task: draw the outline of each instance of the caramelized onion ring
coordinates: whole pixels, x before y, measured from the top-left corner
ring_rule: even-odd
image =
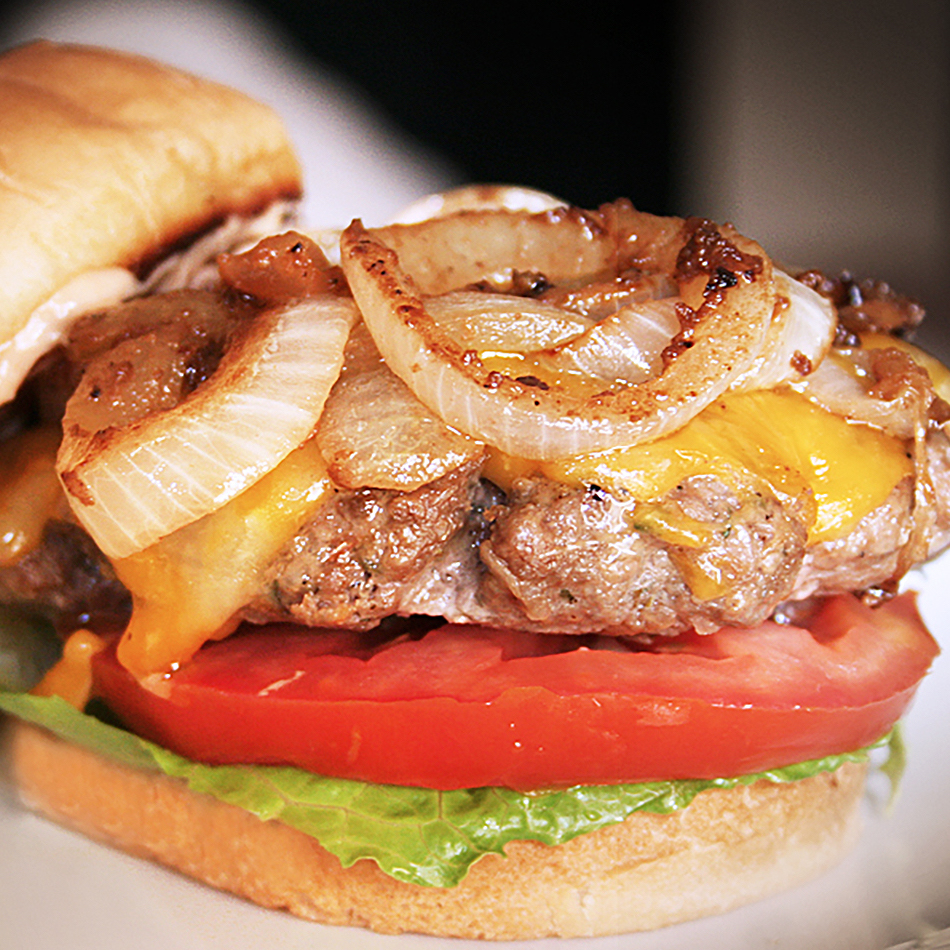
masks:
[[[614,237],[602,217],[574,208],[565,207],[537,214],[499,210],[471,209],[409,225],[393,225],[373,230],[373,237],[396,254],[404,271],[412,276],[416,289],[425,295],[437,295],[486,281],[499,287],[507,286],[515,272],[540,272],[553,281],[573,280],[605,271],[614,264],[618,248]]]
[[[346,338],[358,315],[351,300],[328,295],[265,311],[234,342],[210,379],[176,407],[145,416],[126,426],[90,432],[75,425],[66,428],[56,467],[75,515],[109,558],[125,558],[227,503],[267,473],[310,435],[341,367]]]
[[[726,229],[717,231],[707,222],[687,222],[637,213],[628,203],[621,202],[592,213],[567,208],[539,214],[481,211],[464,212],[410,226],[394,226],[371,233],[355,220],[341,237],[341,262],[365,321],[388,365],[445,422],[510,454],[533,459],[552,459],[652,440],[683,425],[730,386],[760,355],[776,301],[770,261],[758,245]],[[604,386],[585,391],[489,371],[477,354],[441,329],[428,310],[423,294],[440,294],[479,280],[502,282],[518,270],[537,270],[556,282],[633,266],[675,273],[681,296],[695,307],[689,327],[680,334],[661,374],[639,384]],[[717,240],[738,263],[735,271],[726,269],[713,253]]]

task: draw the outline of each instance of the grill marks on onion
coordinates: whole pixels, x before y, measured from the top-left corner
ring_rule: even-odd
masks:
[[[364,318],[389,367],[446,423],[510,454],[532,459],[551,459],[651,440],[684,424],[750,368],[763,349],[776,302],[770,262],[758,246],[728,229],[717,229],[709,223],[656,218],[635,211],[627,202],[617,202],[596,213],[561,210],[534,215],[501,211],[464,213],[411,226],[369,232],[357,221],[342,234],[342,266]],[[625,323],[612,314],[599,329],[604,356],[578,365],[561,352],[548,353],[530,337],[510,351],[514,366],[495,367],[498,356],[463,343],[445,329],[446,301],[430,308],[426,295],[451,291],[450,279],[470,284],[482,279],[502,283],[519,270],[539,270],[554,283],[633,269],[666,276],[676,284],[679,300],[696,316],[663,346],[664,366],[652,376],[655,358],[630,357],[637,320]],[[586,357],[595,351],[591,340],[578,346]],[[543,381],[546,387],[524,384],[518,378]],[[484,320],[493,323],[486,305]]]

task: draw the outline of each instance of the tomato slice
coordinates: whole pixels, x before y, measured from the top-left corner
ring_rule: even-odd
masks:
[[[190,664],[162,680],[160,691],[146,689],[121,667],[112,650],[99,655],[94,664],[97,692],[135,732],[190,758],[209,763],[292,764],[320,774],[385,783],[445,789],[497,785],[523,789],[680,778],[711,778],[755,772],[862,747],[880,738],[899,718],[939,649],[918,616],[912,595],[904,595],[873,611],[848,594],[828,601],[805,629],[768,622],[753,629],[723,629],[711,635],[686,634],[649,649],[628,648],[617,642],[448,625],[418,636],[382,641],[379,636],[278,626],[244,629],[226,640],[207,644]]]

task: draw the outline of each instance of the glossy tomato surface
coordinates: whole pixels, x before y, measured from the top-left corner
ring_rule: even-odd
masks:
[[[386,640],[366,634],[306,630],[285,625],[247,629],[203,648],[192,663],[147,689],[132,679],[109,650],[95,658],[96,691],[132,730],[190,758],[209,763],[292,764],[316,773],[377,782],[447,789],[499,785],[523,789],[678,778],[710,778],[744,774],[856,749],[877,740],[901,716],[938,649],[918,616],[912,597],[906,594],[873,611],[849,595],[830,600],[804,628],[768,622],[752,629],[724,629],[710,635],[687,634],[643,650],[609,640],[532,634],[448,625],[419,636]]]

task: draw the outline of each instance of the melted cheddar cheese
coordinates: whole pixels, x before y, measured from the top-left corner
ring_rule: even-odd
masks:
[[[681,429],[654,442],[551,462],[528,462],[493,453],[485,475],[507,489],[517,476],[535,473],[568,485],[598,485],[645,503],[656,503],[689,476],[714,475],[733,486],[763,481],[777,497],[797,497],[807,490],[814,499],[815,518],[809,529],[809,543],[833,540],[849,532],[859,520],[882,503],[900,480],[914,472],[903,443],[870,426],[853,424],[822,409],[791,390],[768,390],[722,396]],[[663,524],[663,531],[675,530]]]
[[[34,696],[58,696],[79,710],[83,710],[91,697],[93,682],[92,661],[94,656],[107,647],[107,641],[88,630],[80,629],[72,633],[65,642],[61,658],[46,673],[43,678],[31,691]]]
[[[68,510],[55,470],[55,461],[59,440],[59,431],[51,426],[20,432],[6,445],[0,461],[0,485],[4,486],[0,498],[0,566],[11,565],[38,545],[48,520]]]
[[[117,575],[133,595],[133,616],[118,648],[119,659],[137,678],[168,672],[189,659],[206,640],[228,635],[236,627],[235,615],[260,591],[262,570],[317,509],[331,489],[324,462],[313,439],[290,454],[279,466],[228,504],[132,556],[113,561]]]

